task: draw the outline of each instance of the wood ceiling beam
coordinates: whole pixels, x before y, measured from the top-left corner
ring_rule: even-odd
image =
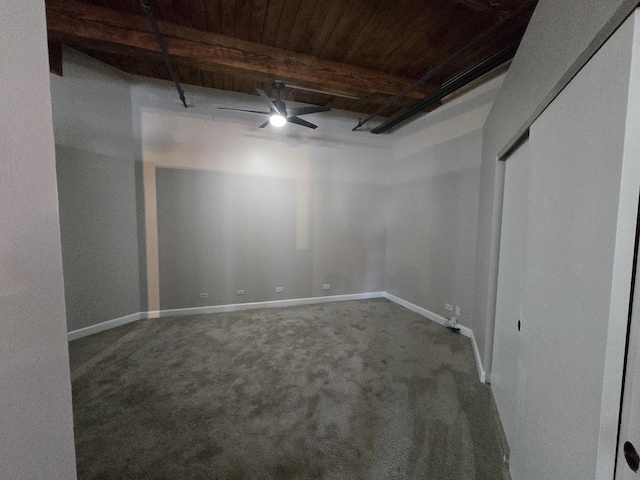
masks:
[[[457,2],[470,8],[480,12],[501,17],[505,17],[518,8],[523,2],[511,0],[512,1],[498,0],[454,0]],[[528,21],[529,16],[522,16],[520,17]]]
[[[457,2],[475,10],[485,13],[493,14],[500,13],[504,13],[506,10],[501,2],[496,2],[489,0],[456,0]]]
[[[354,96],[377,92],[389,95],[397,95],[411,85],[413,80],[375,70],[321,59],[310,55],[302,54],[165,22],[157,22],[166,41],[169,53],[178,63],[217,73],[247,74],[270,82],[276,79],[309,87]],[[158,57],[160,50],[145,17],[121,12],[71,0],[46,0],[47,24],[49,39],[70,45],[91,48],[114,53]],[[408,94],[410,98],[421,98],[435,86],[427,85]]]
[[[59,42],[53,42],[49,41],[48,46],[49,60],[50,72],[57,75],[61,77],[63,76],[62,46]]]

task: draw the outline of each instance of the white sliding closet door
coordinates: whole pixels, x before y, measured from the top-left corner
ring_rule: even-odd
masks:
[[[513,480],[611,480],[613,472],[620,390],[621,359],[628,307],[638,196],[637,158],[625,154],[625,134],[637,136],[637,129],[627,129],[633,25],[629,21],[614,34],[531,125],[528,140],[506,160],[502,234],[501,238],[493,366],[490,378],[510,448],[510,470]]]
[[[527,139],[506,159],[505,168],[504,193],[498,287],[492,371],[490,379],[496,402],[503,424],[509,445],[513,451],[517,452],[516,416],[518,377],[518,370],[522,367],[518,351],[519,324],[521,317],[521,292],[524,248],[526,235],[526,218],[528,195],[529,143]]]

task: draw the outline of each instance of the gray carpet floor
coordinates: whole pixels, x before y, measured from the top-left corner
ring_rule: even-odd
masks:
[[[294,307],[146,320],[70,342],[78,479],[194,479],[369,480],[410,479],[503,480],[504,472],[498,427],[493,413],[490,387],[479,383],[470,340],[386,300],[378,299]]]

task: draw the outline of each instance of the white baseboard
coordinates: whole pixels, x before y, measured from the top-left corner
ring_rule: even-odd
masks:
[[[146,318],[146,314],[139,312],[133,314],[99,323],[91,326],[75,330],[68,332],[68,341],[70,341],[110,329]]]
[[[378,298],[385,298],[446,327],[446,319],[441,316],[386,292],[369,292],[357,294],[327,296],[259,302],[210,306],[165,310],[144,312],[140,312],[100,323],[80,329],[68,332],[68,341],[83,337],[143,319],[176,316],[230,312],[266,308],[273,308],[345,301]],[[458,324],[461,334],[469,338],[472,344],[480,380],[484,384],[486,380],[486,374],[483,368],[479,351],[473,332],[470,328]]]
[[[385,298],[418,314],[441,325],[446,326],[446,318],[428,310],[386,292],[384,292],[384,298]],[[481,383],[486,383],[486,373],[483,368],[480,353],[472,329],[461,325],[458,325],[460,332],[463,336],[468,337],[471,341],[478,371],[479,379]]]
[[[366,293],[305,298],[235,304],[187,308],[144,312],[140,312],[123,317],[103,322],[84,328],[68,332],[68,341],[69,341],[103,331],[146,318],[155,318],[173,316],[182,316],[198,314],[219,313],[265,308],[271,308],[306,305],[343,301],[382,298],[385,292],[369,292]]]
[[[230,312],[266,308],[276,308],[283,307],[307,305],[332,302],[380,298],[384,297],[384,292],[367,292],[369,293],[315,297],[258,302],[197,307],[156,311],[152,311],[148,312],[148,318],[154,318],[172,316],[180,316],[198,314],[204,314]]]

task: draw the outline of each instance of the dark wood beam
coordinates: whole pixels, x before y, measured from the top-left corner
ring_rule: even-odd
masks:
[[[508,16],[511,12],[517,9],[523,2],[516,0],[455,0],[455,1],[477,11],[493,16],[499,17],[500,18]],[[522,15],[518,17],[528,21],[530,14]]]
[[[49,60],[50,72],[59,76],[63,77],[62,47],[61,43],[49,41],[48,46]]]
[[[246,75],[270,82],[275,79],[341,94],[357,96],[374,92],[390,95],[399,94],[411,85],[412,81],[406,78],[371,69],[321,59],[310,55],[302,54],[166,22],[158,22],[169,52],[176,62],[210,72]],[[146,18],[71,0],[46,0],[48,39],[70,45],[129,55],[159,56],[160,51]],[[410,93],[410,98],[421,98],[435,86],[427,85]]]
[[[505,12],[504,6],[500,3],[489,0],[456,0],[457,2],[475,10],[493,15]]]

